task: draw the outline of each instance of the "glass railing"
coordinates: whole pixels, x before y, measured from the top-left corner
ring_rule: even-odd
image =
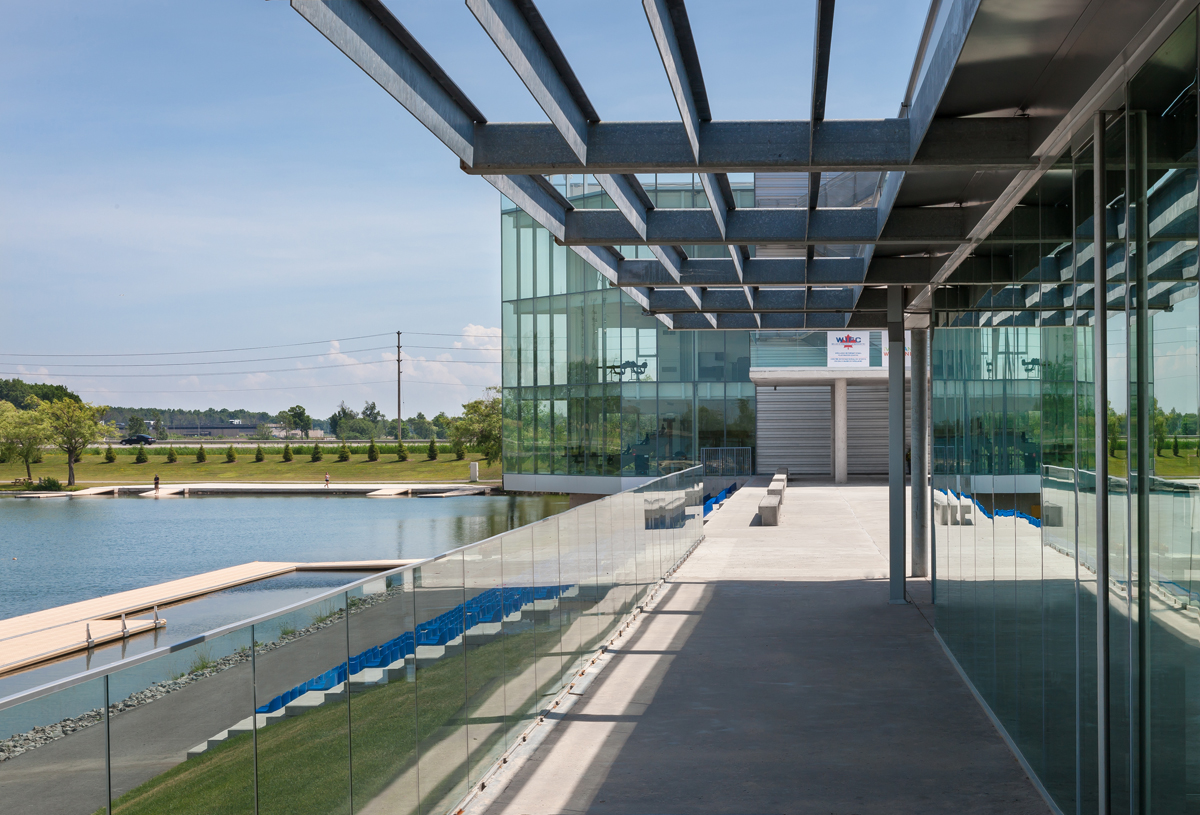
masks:
[[[300,814],[449,812],[544,713],[570,680],[702,538],[702,472],[698,466],[436,557],[358,581],[309,601],[1,700],[0,775],[4,811],[60,815]]]

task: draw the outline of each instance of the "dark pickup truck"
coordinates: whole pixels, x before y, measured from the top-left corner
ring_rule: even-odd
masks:
[[[121,440],[119,444],[126,445],[153,445],[156,441],[154,437],[144,434],[137,434]]]

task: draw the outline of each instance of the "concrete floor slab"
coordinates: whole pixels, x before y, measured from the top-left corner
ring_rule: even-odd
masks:
[[[678,572],[640,625],[611,652],[611,661],[530,758],[502,781],[506,785],[485,811],[490,815],[681,813],[1045,813],[1049,809],[933,638],[927,580],[910,580],[913,605],[888,606],[886,486],[792,485],[780,527],[761,527],[755,516],[768,479],[755,479],[708,518],[705,541]]]

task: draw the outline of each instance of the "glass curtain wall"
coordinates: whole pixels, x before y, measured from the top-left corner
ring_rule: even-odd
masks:
[[[677,471],[699,460],[699,447],[754,446],[755,390],[750,380],[750,331],[671,331],[566,247],[556,245],[547,231],[505,199],[502,213],[503,461],[504,473],[606,476],[656,476]],[[684,174],[640,177],[649,197],[659,208],[708,207],[698,178]],[[577,208],[616,208],[591,176],[568,175],[550,179]],[[753,206],[753,181],[731,180],[738,205]],[[724,247],[683,247],[690,257],[723,257]],[[652,258],[647,247],[616,247],[625,258]]]
[[[1064,813],[1101,811],[1140,813],[1200,813],[1200,586],[1194,582],[1200,556],[1200,300],[1197,296],[1197,14],[1192,15],[1128,83],[1126,109],[1106,114],[1102,202],[1106,240],[1101,250],[1094,243],[1095,168],[1093,143],[1082,133],[1074,153],[1063,157],[936,296],[931,360],[937,632],[1016,745],[1051,798]],[[1097,568],[1107,564],[1107,654],[1097,647]],[[1107,336],[1104,349],[1094,345],[1097,296],[1105,298]],[[1105,676],[1109,690],[1106,727],[1098,716],[1098,676]],[[1107,405],[1095,404],[1096,373],[1106,378]],[[1107,517],[1097,518],[1098,492],[1108,493]],[[1097,456],[1107,463],[1107,481],[1097,481]],[[1103,449],[1096,447],[1097,420],[1107,431]],[[1101,760],[1107,760],[1108,786],[1101,788]],[[1097,279],[1097,254],[1105,260],[1102,284]]]

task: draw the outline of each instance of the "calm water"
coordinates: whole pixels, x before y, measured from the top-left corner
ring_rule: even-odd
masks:
[[[423,558],[488,537],[566,509],[565,496],[527,497],[474,496],[446,499],[338,497],[242,496],[151,500],[136,498],[105,498],[41,500],[0,499],[0,619],[253,561],[322,561]]]
[[[361,497],[226,496],[163,500],[113,498],[36,500],[0,499],[0,619],[253,561],[322,561],[423,558],[486,538],[567,509],[566,496],[529,497],[471,496],[449,499],[369,499]],[[284,575],[233,588],[162,609],[166,628],[0,678],[0,698],[291,604],[367,575],[362,572],[309,572]]]

